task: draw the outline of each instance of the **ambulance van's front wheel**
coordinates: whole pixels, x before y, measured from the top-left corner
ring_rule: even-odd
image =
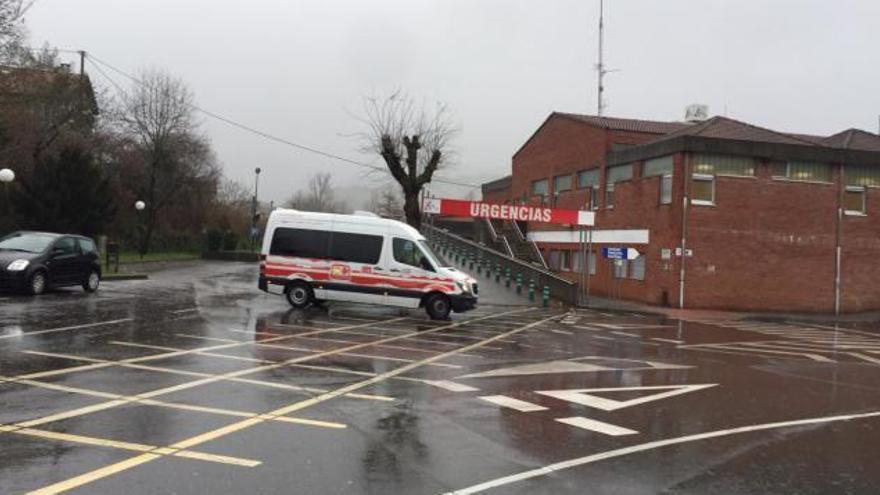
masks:
[[[313,298],[313,293],[309,284],[302,281],[298,281],[289,284],[286,290],[286,296],[287,300],[292,307],[300,309],[306,308]]]
[[[426,310],[431,319],[438,320],[444,320],[448,319],[451,308],[450,299],[446,296],[439,293],[434,293],[427,297],[424,304]]]

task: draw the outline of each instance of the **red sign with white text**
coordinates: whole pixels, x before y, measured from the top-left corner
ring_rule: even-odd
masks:
[[[594,225],[594,213],[589,211],[549,208],[534,206],[500,204],[461,200],[434,198],[429,198],[424,201],[423,209],[424,213],[447,216],[497,219],[572,225],[581,225],[590,226]]]

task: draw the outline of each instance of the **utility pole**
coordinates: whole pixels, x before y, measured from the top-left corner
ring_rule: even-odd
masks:
[[[598,77],[598,92],[597,113],[599,117],[603,116],[604,110],[604,77],[606,73],[604,62],[604,0],[600,0],[599,32],[598,59],[597,67]]]
[[[86,52],[83,50],[79,50],[81,51],[78,51],[80,58],[80,77],[84,77],[85,74],[84,70],[85,64]]]

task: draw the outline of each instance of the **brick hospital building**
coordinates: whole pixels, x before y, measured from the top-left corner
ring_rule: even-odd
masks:
[[[854,128],[827,137],[780,132],[719,116],[698,122],[663,122],[552,113],[513,156],[511,175],[484,185],[484,198],[488,201],[596,210],[592,255],[585,264],[579,254],[581,233],[576,227],[529,223],[523,226],[551,268],[576,281],[582,268],[589,267],[591,294],[679,307],[769,311],[850,312],[880,309],[880,136]],[[601,259],[601,247],[636,247],[643,255],[630,263]]]

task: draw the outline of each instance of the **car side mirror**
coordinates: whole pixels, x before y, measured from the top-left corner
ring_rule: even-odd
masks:
[[[57,248],[57,247],[52,249],[51,254],[52,257],[57,257],[62,255],[66,253],[65,252],[62,248]]]

